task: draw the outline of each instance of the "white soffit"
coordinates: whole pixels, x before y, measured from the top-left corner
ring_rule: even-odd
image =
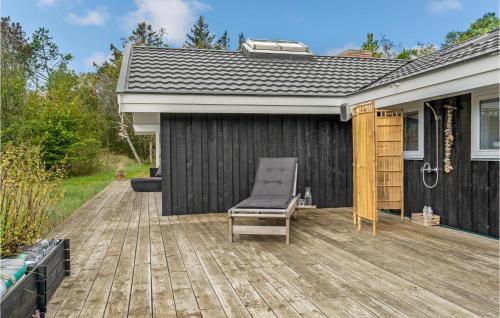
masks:
[[[158,113],[148,113],[134,112],[132,116],[133,116],[133,124],[136,125],[160,125],[160,114]]]

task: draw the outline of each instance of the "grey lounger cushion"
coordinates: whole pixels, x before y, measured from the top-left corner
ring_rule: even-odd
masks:
[[[250,197],[236,205],[236,208],[243,208],[256,209],[260,208],[267,209],[283,209],[287,208],[293,196],[294,189],[297,158],[260,158],[253,189]]]
[[[151,177],[147,178],[135,178],[131,180],[131,185],[134,191],[139,192],[161,192],[162,186],[161,187],[161,182],[162,178],[160,177]]]
[[[239,208],[250,208],[254,209],[258,208],[267,209],[283,209],[287,208],[291,198],[288,196],[251,196],[238,204],[236,207]]]

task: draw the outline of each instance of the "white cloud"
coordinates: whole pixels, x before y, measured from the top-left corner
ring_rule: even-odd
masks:
[[[348,43],[344,45],[345,46],[335,48],[331,48],[327,50],[326,55],[337,55],[347,50],[354,49],[359,49],[359,45],[357,45],[353,43]]]
[[[428,5],[429,9],[431,13],[436,14],[443,13],[451,11],[457,11],[461,9],[462,8],[462,4],[460,0],[434,0],[428,3]]]
[[[47,7],[52,6],[58,1],[56,0],[37,0],[37,5],[40,7]]]
[[[150,24],[156,29],[164,28],[167,33],[167,41],[180,46],[184,42],[186,33],[188,33],[195,20],[200,12],[210,9],[209,5],[196,0],[192,1],[178,0],[134,0],[137,7],[135,11],[129,12],[127,16],[124,18],[127,28],[133,28],[138,23],[144,21]]]
[[[96,51],[98,52],[95,52],[84,60],[86,66],[92,68],[94,65],[94,63],[98,65],[100,65],[107,61],[111,58],[110,54],[107,54],[101,51]]]
[[[109,15],[105,7],[97,7],[96,9],[87,11],[86,15],[80,16],[75,14],[71,12],[67,15],[66,20],[71,23],[76,24],[83,26],[88,26],[92,25],[97,26],[101,26],[105,25],[105,23]]]

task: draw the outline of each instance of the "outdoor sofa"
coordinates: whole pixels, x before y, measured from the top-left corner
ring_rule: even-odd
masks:
[[[161,192],[162,190],[162,175],[161,168],[159,168],[154,174],[149,177],[141,178],[137,178],[131,179],[131,185],[134,191],[139,192]]]

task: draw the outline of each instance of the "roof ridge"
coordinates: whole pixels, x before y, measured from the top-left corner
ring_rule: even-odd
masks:
[[[397,71],[413,62],[412,60],[407,60],[407,63],[403,64],[402,65],[387,73],[374,80],[368,84],[364,86],[359,88],[357,91],[353,92],[353,94],[357,92],[361,91],[373,84],[392,74]]]
[[[498,28],[483,34],[479,35],[465,41],[451,45],[450,47],[442,47],[435,51],[421,56],[409,61],[412,63],[420,60],[431,55],[437,54],[441,52],[448,51],[449,53],[459,48],[464,47],[471,44],[481,38],[490,36],[492,34],[500,30],[499,28]]]
[[[178,48],[174,47],[158,47],[142,45],[133,45],[133,48],[140,48],[158,50],[187,51],[205,52],[222,53],[241,53],[241,51],[231,51],[220,49],[216,49],[212,48],[208,49],[204,48],[203,49],[199,48],[190,48],[182,47]]]
[[[142,45],[132,45],[133,49],[136,48],[158,50],[183,51],[203,52],[212,53],[217,53],[240,54],[244,56],[243,52],[238,50],[239,51],[231,51],[219,49],[193,48],[179,47],[181,48],[171,47],[158,47]],[[363,60],[390,61],[401,62],[408,61],[404,59],[379,57],[363,57],[365,58],[357,57],[344,56],[321,54],[313,54],[313,57],[325,58],[334,59],[340,59]]]
[[[490,36],[496,32],[499,32],[500,28],[497,28],[486,33],[472,38],[460,43],[455,44],[449,47],[439,49],[434,52],[429,53],[412,60],[409,60],[408,63],[402,65],[398,67],[368,84],[362,87],[352,94],[363,90],[383,79],[395,73],[401,69],[411,64],[415,64],[432,55],[437,55],[443,53],[441,52],[451,53],[459,49],[472,45],[482,38],[486,38]],[[400,79],[402,79],[418,75],[433,70],[451,65],[452,63],[445,63],[435,67],[431,67],[425,70],[417,72],[413,74]],[[480,54],[471,55],[470,59],[475,58],[489,53],[483,52],[478,53]],[[395,79],[385,83],[388,84],[396,81],[399,79]]]
[[[388,61],[395,61],[400,62],[407,61],[409,60],[397,58],[377,57],[363,57],[349,56],[329,55],[313,55],[316,57],[334,58],[345,59],[367,60],[371,60]]]

